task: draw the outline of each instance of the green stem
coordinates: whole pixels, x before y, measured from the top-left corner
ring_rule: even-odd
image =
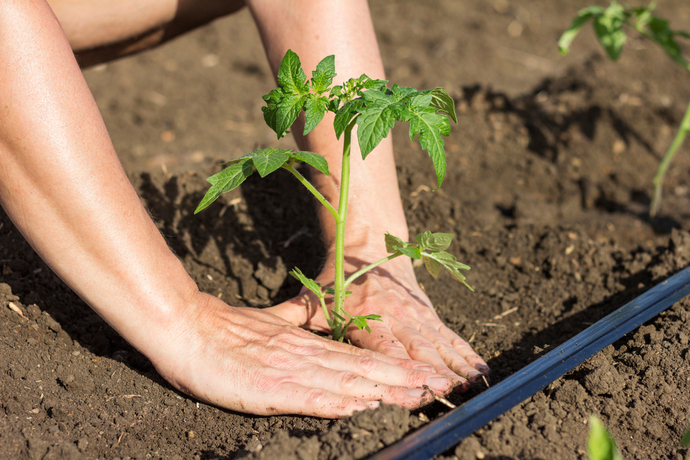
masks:
[[[663,185],[663,180],[666,172],[679,147],[681,146],[687,133],[690,132],[690,102],[682,121],[673,141],[666,152],[659,165],[655,176],[653,180],[654,188],[652,201],[650,207],[650,217],[656,217],[661,200]],[[667,51],[666,45],[658,41],[654,35],[648,32],[637,22],[632,26],[641,34],[648,39],[656,43],[665,51]],[[682,55],[676,54],[666,53],[678,64],[686,70],[690,71],[690,64]]]
[[[284,164],[282,167],[290,172],[312,193],[320,203],[324,205],[328,211],[332,214],[337,223],[341,217],[338,212],[309,181],[296,170],[292,166],[292,162],[289,164]]]
[[[661,199],[664,177],[667,170],[678,149],[682,144],[687,133],[690,132],[690,103],[689,103],[680,126],[672,142],[659,165],[655,176],[653,180],[654,188],[653,197],[650,208],[650,216],[655,217],[659,207]]]
[[[386,257],[363,268],[359,270],[353,274],[345,281],[344,288],[346,288],[356,279],[360,276],[382,264],[386,262],[404,254],[398,252]]]
[[[325,298],[322,294],[319,298],[321,306],[328,324],[329,328],[331,328],[332,331],[333,329],[333,322],[330,316],[330,313],[326,305],[325,300]]]
[[[334,316],[333,321],[336,326],[333,330],[334,336],[334,340],[343,341],[345,331],[342,327],[342,323],[338,316],[342,317],[344,310],[345,288],[344,258],[345,246],[345,235],[349,189],[350,165],[351,138],[351,134],[355,124],[354,120],[344,131],[344,140],[340,186],[340,193],[339,204],[336,221],[335,264],[335,271],[334,288],[335,292],[334,305]]]

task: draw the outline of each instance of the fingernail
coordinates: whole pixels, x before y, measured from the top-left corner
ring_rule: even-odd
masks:
[[[437,378],[431,378],[427,379],[426,384],[431,388],[435,390],[441,391],[445,391],[449,388],[450,384],[449,380],[445,378],[435,377]]]
[[[434,368],[428,365],[418,365],[414,367],[414,370],[416,370],[428,372],[435,372]]]
[[[480,380],[483,374],[484,373],[482,373],[478,371],[470,371],[468,374],[468,380],[472,382],[476,382]]]
[[[380,406],[380,402],[378,401],[368,401],[364,404],[370,409],[375,409],[379,407]]]
[[[417,388],[413,389],[407,389],[406,394],[412,397],[418,398],[422,396],[425,392],[427,390],[425,390],[421,388]]]
[[[488,366],[481,364],[479,364],[475,366],[476,369],[483,374],[488,376],[490,373],[490,369]]]

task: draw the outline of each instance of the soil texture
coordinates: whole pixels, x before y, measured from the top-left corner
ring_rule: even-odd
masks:
[[[588,26],[567,57],[559,57],[555,41],[585,1],[521,0],[458,0],[393,1],[372,0],[371,7],[388,76],[395,83],[422,88],[444,86],[456,101],[459,120],[447,141],[448,171],[442,190],[430,193],[436,181],[431,162],[402,129],[393,131],[400,189],[412,235],[428,229],[456,234],[450,251],[473,268],[468,277],[474,293],[447,278],[437,283],[419,266],[418,277],[445,322],[469,341],[491,366],[494,385],[690,263],[690,147],[682,148],[667,175],[661,213],[654,221],[648,218],[652,176],[682,117],[690,95],[689,76],[649,42],[631,39],[618,63],[609,63]],[[127,173],[161,230],[201,289],[236,305],[264,306],[295,296],[300,286],[286,272],[295,266],[314,276],[323,257],[313,201],[286,172],[260,180],[254,177],[201,214],[192,215],[207,187],[205,177],[220,170],[220,163],[262,146],[292,148],[292,139],[278,140],[262,121],[261,98],[274,84],[249,12],[241,11],[155,50],[84,71]],[[221,410],[185,397],[160,378],[146,358],[133,349],[61,282],[36,255],[4,213],[0,216],[0,458],[53,459],[129,458],[204,459],[363,459],[450,409],[438,402],[414,412],[386,406],[339,421],[289,416],[257,417]],[[595,414],[615,433],[625,458],[684,459],[689,453],[679,442],[690,417],[690,301],[685,299],[438,457],[446,459],[585,459],[588,416]],[[690,24],[690,6],[683,0],[659,1],[658,13],[678,29]],[[483,389],[478,387],[448,399],[459,405]]]

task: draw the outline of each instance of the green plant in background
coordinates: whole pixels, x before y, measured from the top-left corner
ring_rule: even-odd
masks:
[[[587,448],[589,460],[622,460],[621,454],[613,437],[600,420],[595,416],[590,416],[589,422],[590,426],[590,430],[587,442]]]
[[[590,426],[590,430],[587,443],[587,447],[589,460],[622,460],[621,454],[613,437],[600,420],[595,416],[590,416],[589,422]],[[690,426],[682,437],[681,444],[683,447],[690,445]],[[689,456],[686,460],[690,460]]]
[[[561,54],[566,55],[570,45],[585,23],[592,19],[595,32],[601,44],[612,61],[617,60],[627,37],[624,26],[635,29],[638,33],[660,46],[674,61],[690,72],[690,64],[683,56],[675,37],[690,38],[689,33],[671,30],[667,21],[651,14],[657,5],[653,2],[647,7],[633,8],[621,5],[614,0],[606,9],[600,6],[591,6],[580,10],[573,20],[570,28],[563,33],[558,42]],[[650,210],[650,214],[653,218],[658,211],[661,199],[664,176],[678,149],[682,144],[686,135],[690,130],[690,102],[676,134],[676,135],[661,161],[653,181],[654,189]]]
[[[329,176],[328,164],[324,157],[315,153],[272,148],[260,149],[226,163],[228,168],[206,179],[212,184],[194,213],[207,207],[222,194],[236,188],[256,170],[262,178],[280,168],[287,170],[299,180],[332,215],[336,223],[335,276],[333,287],[323,287],[296,268],[290,273],[318,297],[335,340],[342,341],[347,330],[352,325],[371,332],[367,320],[380,320],[380,315],[351,316],[344,309],[344,301],[348,294],[347,287],[360,276],[387,261],[403,255],[422,261],[432,276],[437,277],[443,265],[455,278],[467,286],[464,275],[460,271],[470,268],[445,251],[451,244],[452,234],[426,232],[417,235],[413,244],[390,234],[385,235],[386,249],[390,255],[363,268],[345,278],[344,264],[345,234],[348,202],[352,132],[357,125],[357,137],[363,160],[388,135],[396,121],[409,122],[409,136],[412,141],[416,136],[422,148],[427,150],[433,162],[439,188],[447,171],[443,137],[450,134],[449,118],[457,123],[454,101],[443,88],[420,91],[416,89],[394,85],[389,89],[386,81],[372,79],[365,75],[348,80],[342,85],[331,86],[336,74],[334,56],[327,56],[317,66],[308,81],[297,55],[289,49],[281,62],[278,74],[278,86],[265,96],[264,119],[280,138],[286,134],[303,110],[305,114],[304,135],[308,133],[322,121],[327,111],[335,113],[334,128],[337,138],[344,137],[339,202],[336,210],[294,166],[298,163],[304,163]],[[326,303],[326,296],[333,296],[333,308],[329,310]]]

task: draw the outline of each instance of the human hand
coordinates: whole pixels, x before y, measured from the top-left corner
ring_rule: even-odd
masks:
[[[411,359],[432,365],[437,372],[447,377],[456,386],[467,387],[467,382],[489,374],[489,367],[472,349],[470,345],[442,323],[430,301],[417,282],[410,261],[402,257],[388,262],[364,275],[347,288],[354,293],[347,298],[345,310],[352,315],[379,314],[383,321],[369,321],[372,332],[361,331],[352,326],[348,332],[347,338],[357,346],[382,353],[388,356],[403,359]],[[272,308],[272,312],[294,324],[321,331],[328,331],[328,325],[317,298],[304,288],[299,296],[291,301]],[[333,264],[328,262],[316,281],[327,286],[333,278]],[[368,257],[361,260],[346,256],[349,272],[353,272],[367,264]]]
[[[452,384],[426,364],[385,355],[324,339],[293,325],[264,309],[230,307],[215,297],[200,293],[198,302],[178,321],[171,342],[160,348],[166,350],[152,359],[162,376],[180,390],[200,400],[229,409],[263,415],[287,413],[326,417],[340,417],[378,406],[380,402],[414,408],[430,402],[431,396],[421,386],[427,385],[439,392],[448,392]]]

